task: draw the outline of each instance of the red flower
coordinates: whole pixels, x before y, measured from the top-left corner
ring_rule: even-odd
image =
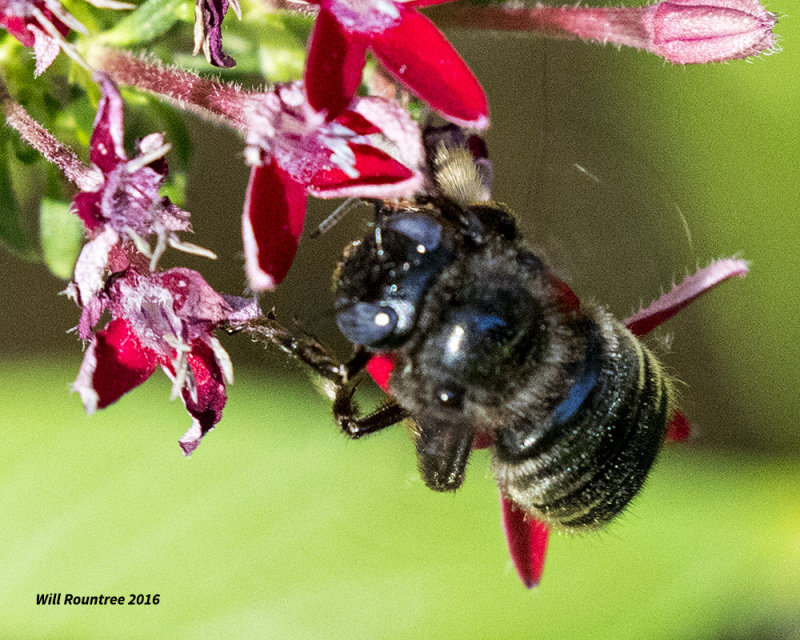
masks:
[[[396,2],[392,0],[316,0],[320,7],[311,40],[305,74],[309,102],[317,111],[326,111],[331,118],[346,108],[359,86],[367,49],[371,51],[397,80],[447,119],[467,127],[482,128],[488,126],[488,106],[486,97],[478,81],[456,51],[432,22],[416,11],[414,7],[437,4],[451,0],[411,0],[407,2]]]
[[[85,32],[85,28],[61,7],[60,3],[55,0],[0,0],[0,25],[9,31],[24,46],[33,47],[36,60],[35,75],[39,75],[47,69],[59,53],[64,36],[69,32],[70,28]]]
[[[102,291],[88,301],[80,295],[78,285],[68,290],[84,309],[79,332],[89,342],[80,371],[72,389],[80,394],[86,411],[90,414],[115,402],[123,395],[148,379],[159,365],[173,382],[173,396],[180,395],[192,419],[192,426],[179,442],[184,454],[189,455],[197,446],[202,438],[220,420],[226,400],[226,383],[232,382],[232,367],[229,357],[214,335],[214,330],[224,322],[252,319],[261,314],[255,302],[241,298],[220,295],[207,284],[200,274],[190,269],[178,268],[159,273],[142,272],[131,263],[124,271],[114,273],[107,279]],[[92,332],[91,327],[104,310],[108,310],[113,318],[103,329]],[[113,259],[125,261],[124,255],[118,254]]]
[[[378,98],[350,98],[334,117],[319,112],[309,102],[302,82],[279,84],[264,92],[245,92],[235,86],[108,49],[101,59],[101,67],[118,81],[190,104],[198,110],[212,114],[244,134],[248,145],[245,158],[253,166],[242,223],[247,273],[251,288],[256,291],[272,288],[285,277],[296,251],[303,223],[307,193],[322,198],[352,197],[389,199],[412,196],[422,185],[422,144],[418,126],[399,104]]]
[[[256,291],[272,288],[284,278],[293,260],[302,230],[307,193],[321,198],[356,197],[387,199],[411,195],[421,186],[422,176],[419,170],[422,154],[419,130],[405,111],[397,105],[377,98],[355,98],[333,120],[327,120],[307,102],[302,83],[276,85],[272,91],[262,94],[246,94],[241,100],[240,109],[247,130],[248,158],[253,166],[243,215],[243,236],[247,274],[251,288]]]
[[[39,76],[52,64],[61,49],[83,66],[87,66],[73,46],[66,42],[65,37],[71,29],[86,34],[86,28],[64,9],[58,0],[0,0],[0,26],[8,30],[23,46],[33,47],[36,63],[34,74]],[[113,9],[131,9],[134,5],[114,0],[88,0],[94,6]]]

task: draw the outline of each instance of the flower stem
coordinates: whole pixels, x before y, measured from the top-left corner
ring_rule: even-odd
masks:
[[[241,103],[237,98],[241,92],[233,86],[213,78],[203,77],[181,69],[167,66],[156,60],[150,60],[111,48],[104,48],[93,61],[99,68],[109,74],[114,81],[176,101],[180,108],[190,110],[204,117],[223,120],[240,128],[244,125]]]
[[[25,141],[61,170],[65,176],[82,190],[94,190],[98,184],[98,177],[96,172],[82,163],[74,151],[55,138],[49,131],[30,116],[26,109],[12,99],[8,93],[4,84],[0,80],[0,104],[2,104],[2,111],[8,125],[17,131]]]

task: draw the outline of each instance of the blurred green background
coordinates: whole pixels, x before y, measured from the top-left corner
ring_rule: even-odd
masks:
[[[80,343],[65,331],[78,321],[73,304],[57,294],[65,285],[37,266],[0,252],[3,447],[0,456],[0,638],[487,638],[800,638],[800,378],[797,156],[800,139],[800,29],[787,17],[778,26],[784,52],[764,59],[703,67],[672,67],[647,54],[574,42],[552,42],[524,36],[458,32],[448,34],[483,82],[494,110],[488,141],[496,172],[495,195],[516,210],[527,234],[582,298],[602,301],[622,318],[709,259],[738,253],[753,262],[749,278],[728,283],[683,312],[649,340],[682,383],[681,404],[695,427],[692,442],[668,447],[635,505],[605,532],[582,537],[553,536],[542,585],[530,593],[519,584],[506,552],[486,452],[474,454],[464,489],[455,495],[434,495],[417,478],[412,444],[400,428],[354,443],[335,432],[326,403],[299,368],[239,337],[225,340],[238,373],[223,420],[189,460],[181,457],[176,441],[190,423],[180,404],[168,405],[169,383],[161,373],[113,406],[88,419],[68,389],[81,361]],[[196,143],[188,196],[197,242],[221,256],[215,263],[191,261],[219,291],[242,293],[239,218],[247,176],[239,138],[187,117]],[[328,342],[345,347],[332,331],[329,288],[331,268],[345,243],[362,234],[365,217],[356,213],[327,236],[302,244],[297,264],[280,292],[263,297],[286,320],[296,316]],[[160,593],[158,606],[36,607],[36,593],[115,594]],[[308,227],[327,215],[334,203],[314,202]]]

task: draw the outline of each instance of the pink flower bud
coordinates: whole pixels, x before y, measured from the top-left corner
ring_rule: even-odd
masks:
[[[678,64],[711,62],[746,58],[774,49],[775,37],[772,31],[778,16],[768,11],[755,0],[668,0],[646,8],[643,17],[643,23],[651,39],[646,49]]]
[[[629,46],[649,51],[677,64],[704,63],[747,58],[775,50],[775,36],[772,32],[778,17],[767,10],[756,0],[666,0],[646,7],[559,7],[508,8],[504,6],[478,7],[441,7],[437,16],[439,25],[514,31],[534,31],[551,37],[562,38],[576,37],[585,40]]]

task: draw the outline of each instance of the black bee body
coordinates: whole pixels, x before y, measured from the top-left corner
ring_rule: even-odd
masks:
[[[525,247],[508,212],[500,206],[483,204],[471,206],[441,199],[421,206],[380,209],[374,232],[348,249],[337,273],[337,322],[345,337],[375,353],[390,351],[396,363],[389,381],[389,393],[412,420],[420,471],[428,487],[445,492],[459,488],[476,436],[491,436],[494,475],[505,495],[531,515],[567,530],[599,526],[614,518],[638,492],[662,444],[672,409],[669,382],[654,357],[622,324],[600,307],[571,308],[558,282],[541,260]]]
[[[336,325],[356,349],[350,363],[342,364],[310,335],[299,338],[268,317],[260,333],[334,383],[334,417],[340,429],[354,439],[409,418],[422,478],[435,491],[455,491],[462,483],[470,452],[476,442],[491,442],[493,473],[504,495],[532,516],[559,528],[570,530],[602,526],[620,513],[640,489],[662,445],[674,410],[670,381],[653,355],[624,325],[599,306],[579,303],[572,293],[523,242],[512,213],[489,200],[491,165],[460,129],[446,128],[427,132],[429,183],[425,195],[401,204],[376,203],[374,229],[346,249],[334,278]],[[387,387],[393,399],[363,417],[352,402],[355,377],[375,355],[387,355],[395,361]]]

